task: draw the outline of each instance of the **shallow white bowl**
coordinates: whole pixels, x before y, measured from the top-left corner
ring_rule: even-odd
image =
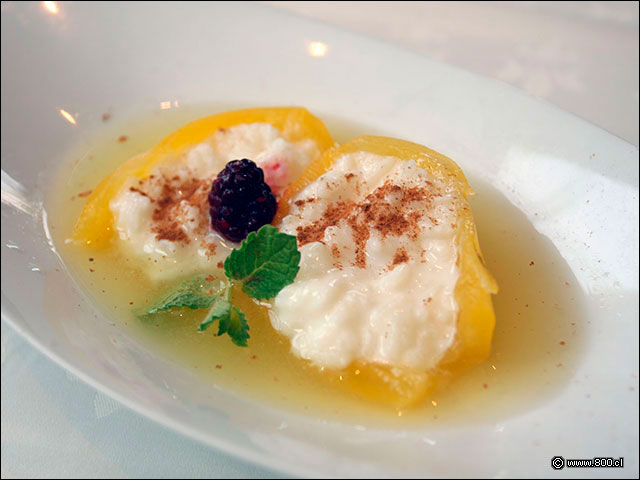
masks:
[[[510,87],[439,64],[388,45],[253,5],[203,4],[59,4],[55,14],[38,3],[2,3],[2,318],[53,359],[99,389],[146,416],[231,454],[299,476],[552,476],[576,474],[573,470],[552,471],[550,457],[585,458],[604,456],[625,457],[625,470],[579,470],[581,476],[638,476],[638,149],[575,117],[526,96]],[[571,381],[552,398],[517,415],[498,421],[430,430],[384,430],[301,417],[262,406],[207,385],[145,349],[100,316],[68,276],[47,237],[44,204],[48,176],[72,146],[89,138],[105,109],[114,108],[123,116],[158,107],[161,102],[224,103],[242,106],[297,104],[396,136],[426,144],[456,159],[467,173],[492,185],[515,205],[539,233],[547,237],[566,262],[581,290],[585,349]],[[75,127],[60,115],[61,108],[75,115]]]

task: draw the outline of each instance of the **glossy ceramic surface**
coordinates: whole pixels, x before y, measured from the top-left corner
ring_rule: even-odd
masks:
[[[51,358],[131,408],[170,427],[239,457],[297,475],[374,476],[456,476],[571,475],[571,470],[556,472],[549,468],[550,457],[625,456],[625,474],[638,475],[638,149],[578,118],[532,99],[509,87],[429,60],[385,44],[255,6],[219,4],[57,4],[55,12],[39,3],[2,4],[2,317]],[[89,141],[100,125],[101,114],[110,108],[124,116],[167,106],[175,108],[187,104],[217,103],[238,106],[300,104],[315,112],[370,126],[373,130],[425,144],[456,159],[467,173],[495,187],[518,208],[539,234],[546,236],[564,259],[581,290],[581,317],[586,329],[580,363],[571,380],[558,394],[535,407],[501,421],[426,430],[390,430],[302,417],[260,405],[205,384],[136,343],[99,314],[65,272],[47,233],[46,202],[50,175],[64,160],[70,148]],[[580,471],[586,476],[617,475],[616,469]]]

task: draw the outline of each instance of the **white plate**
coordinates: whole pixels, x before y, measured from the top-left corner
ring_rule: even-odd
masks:
[[[479,476],[638,475],[638,149],[579,119],[526,96],[516,90],[375,41],[252,5],[204,4],[59,4],[55,14],[38,3],[2,3],[2,316],[43,352],[95,387],[150,418],[231,454],[296,475],[385,476]],[[42,208],[47,176],[73,144],[85,139],[107,107],[125,114],[149,110],[168,100],[184,103],[221,102],[240,105],[298,104],[393,135],[426,144],[456,159],[472,177],[487,181],[511,201],[538,233],[548,237],[579,285],[583,353],[570,381],[550,398],[505,419],[431,430],[381,430],[300,417],[250,403],[197,381],[140,346],[108,324],[93,317],[94,310],[69,279],[47,239]],[[625,469],[552,471],[549,461],[554,454],[570,458],[625,456]],[[60,117],[61,108],[76,115],[76,127]],[[52,301],[58,314],[51,317]]]

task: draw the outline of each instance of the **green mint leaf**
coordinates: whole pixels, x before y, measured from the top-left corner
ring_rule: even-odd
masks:
[[[241,284],[244,292],[255,299],[263,300],[273,298],[286,286],[292,283],[298,273],[301,256],[298,250],[296,237],[281,233],[273,226],[265,225],[256,232],[250,233],[237,250],[233,250],[224,263],[225,273],[230,281],[221,293],[219,286],[211,284],[212,277],[202,275],[185,282],[146,311],[142,316],[150,315],[176,307],[184,307],[194,309],[210,308],[198,329],[201,333],[208,329],[214,322],[218,322],[218,335],[228,334],[235,345],[247,347],[247,341],[250,337],[248,323],[243,312],[233,304],[231,296],[232,286],[236,282]]]
[[[215,299],[215,302],[199,326],[198,331],[203,332],[208,328],[216,321],[230,314],[231,304],[228,298],[220,296]]]
[[[232,305],[230,309],[229,315],[220,319],[218,335],[226,333],[230,336],[233,343],[239,346],[247,347],[247,340],[250,338],[249,333],[249,326],[244,314],[240,309]]]
[[[249,333],[249,326],[242,311],[231,303],[231,298],[230,287],[228,287],[224,296],[219,296],[207,314],[200,326],[199,331],[204,331],[212,325],[215,320],[219,322],[217,335],[220,336],[226,333],[230,336],[233,343],[239,346],[247,347],[247,340],[250,338]]]
[[[192,309],[201,309],[210,307],[218,296],[218,289],[217,285],[209,281],[202,275],[182,283],[179,287],[157,302],[142,315],[150,315],[176,307],[186,307]]]
[[[224,266],[226,275],[230,280],[241,282],[243,291],[255,299],[261,300],[273,298],[286,286],[292,283],[299,270],[299,264],[301,256],[297,248],[296,236],[290,235],[278,232],[277,228],[270,225],[265,225],[256,232],[252,232],[242,243],[240,248],[232,251],[225,261]]]

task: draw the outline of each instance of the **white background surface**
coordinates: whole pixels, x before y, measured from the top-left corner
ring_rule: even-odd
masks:
[[[544,99],[601,127],[638,146],[638,2],[482,2],[463,4],[456,2],[381,2],[373,4],[358,2],[263,2],[282,9],[384,39],[423,54],[427,57],[512,84],[530,94]]]
[[[505,81],[574,113],[637,145],[638,140],[638,3],[591,3],[543,5],[537,2],[521,4],[404,4],[398,3],[354,4],[286,4],[267,2],[278,7],[396,43],[438,60]],[[273,477],[275,473],[236,460],[169,431],[121,407],[113,401],[80,382],[41,355],[3,324],[2,331],[2,477],[112,476],[117,477]]]

